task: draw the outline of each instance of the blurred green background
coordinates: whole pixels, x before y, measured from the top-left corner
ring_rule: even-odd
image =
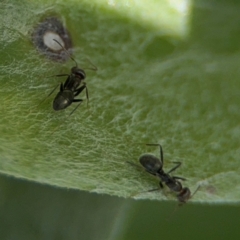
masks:
[[[88,193],[79,191],[61,189],[30,182],[13,179],[8,177],[0,176],[0,239],[17,240],[22,240],[41,239],[48,240],[52,239],[65,240],[79,239],[90,240],[132,240],[161,239],[212,239],[216,240],[227,239],[239,239],[240,233],[239,217],[240,215],[240,208],[234,206],[212,205],[187,204],[173,212],[176,206],[176,202],[169,203],[165,202],[138,200],[128,200],[120,198]]]

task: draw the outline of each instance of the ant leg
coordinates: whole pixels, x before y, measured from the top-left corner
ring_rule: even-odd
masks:
[[[59,85],[57,85],[44,99],[40,102],[38,106],[42,104],[52,93],[56,90]],[[60,89],[60,91],[63,86],[61,82]]]
[[[68,77],[71,75],[67,74],[60,74],[56,75],[48,76],[47,78],[53,77],[57,77],[68,76]],[[39,105],[43,103],[46,99],[47,98],[57,89],[58,85],[47,95],[47,96],[42,102],[41,101]],[[62,82],[60,86],[60,91],[63,91],[64,86],[63,86]]]
[[[74,95],[75,97],[79,95],[86,87],[84,84],[83,86],[79,88],[74,91],[75,92]]]
[[[145,192],[151,192],[160,190],[162,188],[157,188],[155,189],[151,189]]]
[[[180,177],[176,176],[174,176],[171,178],[176,179],[186,181],[188,179]]]
[[[134,196],[141,193],[145,193],[150,192],[162,190],[159,188],[154,188],[156,189],[152,189],[145,191],[139,192],[131,195],[132,198]]]
[[[149,192],[160,190],[164,188],[164,187],[161,181],[159,183],[160,188],[153,189],[146,191]]]
[[[54,76],[58,77],[67,76],[69,77],[69,74],[58,74]]]
[[[69,74],[59,74],[55,75],[47,76],[46,78],[54,77],[58,77],[67,76],[69,77]]]
[[[72,103],[73,102],[82,102],[84,100],[80,99],[73,99]]]
[[[138,168],[142,168],[141,169],[143,168],[138,165],[132,162],[128,161],[126,161],[127,163]]]
[[[146,169],[145,170],[145,171],[154,176],[158,177],[158,174],[156,172],[152,172]]]
[[[58,85],[48,94],[47,98],[48,97],[56,90],[59,85]],[[62,84],[61,82],[60,89],[61,91],[62,85]]]
[[[164,162],[163,153],[162,146],[159,144],[145,144],[148,146],[159,146],[160,148],[160,159],[162,163],[163,166]]]
[[[60,87],[60,91],[62,92],[64,90],[64,86],[61,82]]]
[[[167,174],[168,174],[174,171],[181,166],[182,163],[180,162],[172,162],[176,164],[177,164],[177,165],[168,171]]]
[[[88,89],[86,85],[85,84],[86,90],[87,104],[89,102],[89,98]]]
[[[82,82],[83,86],[85,86],[86,91],[87,103],[89,102],[89,97],[88,90],[87,86],[85,82]]]
[[[65,82],[63,88],[63,89],[67,88],[68,85],[70,81],[71,77],[69,76]],[[62,91],[63,91],[63,90],[62,89]]]
[[[73,114],[80,105],[81,104],[83,100],[81,99],[73,99],[72,103],[73,102],[80,102],[69,115],[69,116]]]
[[[83,83],[84,85],[76,90],[74,96],[76,96],[80,94],[85,88],[86,90],[87,104],[89,102],[89,98],[88,91],[86,84],[87,83]]]

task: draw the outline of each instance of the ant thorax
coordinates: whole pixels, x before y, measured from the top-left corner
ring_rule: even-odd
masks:
[[[182,184],[178,181],[173,178],[169,178],[167,182],[165,182],[166,184],[169,188],[170,189],[175,192],[180,192],[182,189]]]
[[[165,183],[169,181],[170,177],[171,178],[169,174],[165,173],[162,169],[160,170],[156,173],[156,176],[160,178],[162,182],[166,182]]]

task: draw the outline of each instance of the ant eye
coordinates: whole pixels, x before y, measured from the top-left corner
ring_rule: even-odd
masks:
[[[60,20],[54,17],[50,17],[45,19],[40,23],[38,25],[34,31],[32,37],[34,45],[35,45],[38,50],[49,58],[56,61],[66,61],[71,53],[67,54],[64,50],[60,45],[53,41],[53,39],[56,39],[63,47],[68,50],[72,48],[72,43],[70,35],[63,25],[60,21]]]

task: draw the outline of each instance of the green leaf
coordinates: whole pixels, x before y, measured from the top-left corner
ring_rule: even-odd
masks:
[[[226,5],[220,2],[217,4],[200,2],[194,5],[187,1],[103,1],[66,1],[33,3],[28,1],[7,1],[2,2],[0,12],[3,20],[0,24],[1,36],[0,41],[1,81],[0,164],[0,169],[2,173],[35,181],[67,188],[72,188],[126,197],[146,198],[160,200],[175,199],[175,195],[165,188],[162,192],[145,192],[158,186],[158,181],[141,169],[126,163],[128,160],[140,165],[137,160],[142,153],[150,152],[158,156],[160,151],[156,148],[146,146],[145,143],[162,143],[165,157],[164,168],[167,172],[173,165],[170,161],[182,161],[182,165],[175,174],[188,179],[183,185],[189,187],[192,192],[200,185],[200,189],[191,201],[239,203],[240,195],[238,190],[240,186],[239,153],[240,115],[239,72],[238,21],[239,7],[230,3]],[[54,63],[38,53],[31,40],[31,33],[44,16],[58,16],[65,24],[73,39],[74,49],[74,57],[81,67],[86,68],[90,102],[87,107],[86,101],[69,117],[74,105],[63,111],[53,112],[52,103],[55,93],[41,103],[56,85],[65,80],[48,76],[70,72],[73,62],[64,63]],[[98,67],[98,72],[90,71],[86,57]],[[212,14],[215,10],[219,14]]]

